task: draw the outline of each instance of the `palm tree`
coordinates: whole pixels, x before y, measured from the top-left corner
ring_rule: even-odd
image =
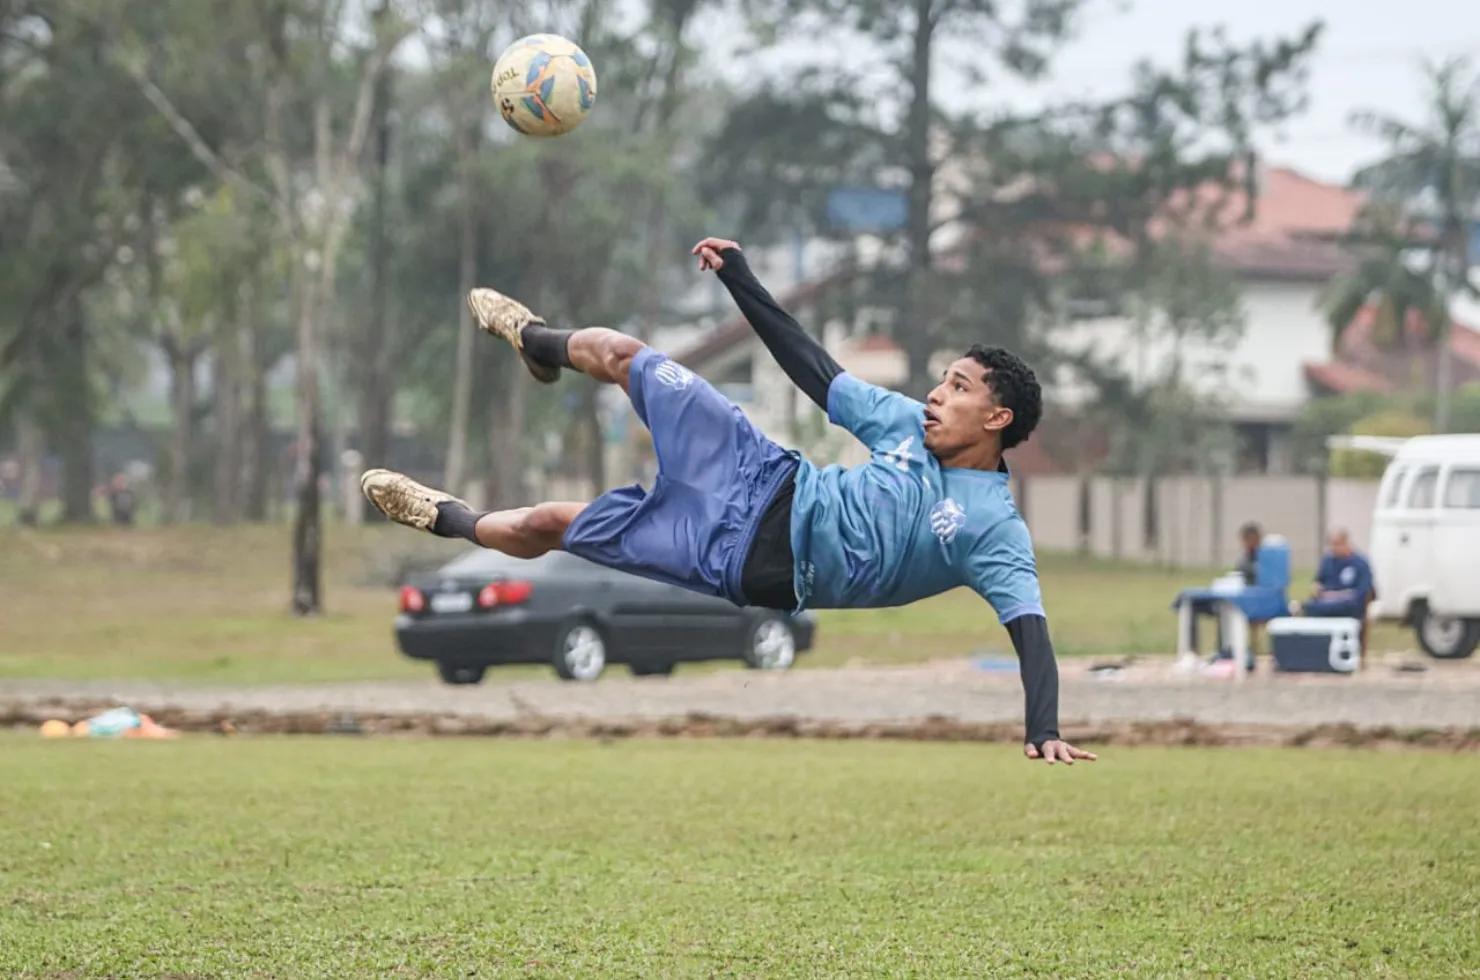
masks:
[[[1452,374],[1448,306],[1450,297],[1461,290],[1480,297],[1480,289],[1470,280],[1469,225],[1480,216],[1480,80],[1467,57],[1454,57],[1438,65],[1426,62],[1424,68],[1431,89],[1427,120],[1418,125],[1371,111],[1358,112],[1351,121],[1359,128],[1382,138],[1389,145],[1388,157],[1357,172],[1353,183],[1372,192],[1374,200],[1398,205],[1433,231],[1420,242],[1386,243],[1385,256],[1364,262],[1346,285],[1352,291],[1369,284],[1394,328],[1405,326],[1409,309],[1419,310],[1431,328],[1429,339],[1437,348],[1438,372],[1435,429],[1442,433],[1447,427]],[[1328,306],[1328,316],[1339,334],[1363,304],[1352,307],[1353,294],[1348,291],[1344,300]]]
[[[1392,210],[1376,207],[1366,209],[1356,228],[1346,241],[1359,255],[1358,265],[1328,282],[1318,301],[1331,329],[1333,354],[1339,352],[1344,335],[1369,305],[1377,305],[1372,340],[1379,350],[1395,350],[1415,343],[1444,349],[1448,341],[1448,310],[1432,264],[1424,253],[1429,239],[1404,230]]]

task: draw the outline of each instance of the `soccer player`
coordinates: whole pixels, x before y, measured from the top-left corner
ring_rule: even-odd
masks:
[[[452,496],[381,468],[364,473],[361,490],[392,521],[527,559],[559,548],[594,562],[744,605],[781,609],[897,607],[962,585],[977,591],[995,610],[1019,657],[1026,702],[1025,756],[1053,763],[1097,758],[1061,740],[1057,719],[1058,672],[1042,605],[1030,535],[1009,493],[1003,452],[1027,439],[1041,415],[1041,390],[1030,368],[1006,350],[975,346],[951,365],[924,405],[898,393],[865,383],[845,372],[755,280],[737,243],[708,237],[693,248],[701,270],[714,270],[780,366],[799,388],[872,451],[867,464],[820,468],[762,435],[736,406],[688,369],[628,335],[604,328],[556,329],[516,301],[486,288],[473,290],[467,300],[481,329],[514,345],[536,380],[553,384],[565,367],[620,386],[651,433],[659,468],[653,487],[618,487],[587,503],[554,502],[482,514]]]

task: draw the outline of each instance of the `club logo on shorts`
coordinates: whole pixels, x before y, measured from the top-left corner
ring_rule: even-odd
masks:
[[[692,372],[680,365],[670,360],[665,360],[655,368],[655,376],[659,381],[673,389],[682,391],[691,385],[695,377]]]
[[[930,527],[942,544],[950,543],[966,522],[966,513],[954,500],[947,498],[939,502],[930,512]]]

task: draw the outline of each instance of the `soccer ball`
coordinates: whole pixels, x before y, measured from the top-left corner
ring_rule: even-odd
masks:
[[[494,101],[506,123],[521,134],[536,137],[553,137],[568,133],[579,125],[591,111],[597,95],[597,80],[591,61],[578,45],[563,37],[551,34],[534,34],[515,41],[498,58],[493,71],[491,86]]]

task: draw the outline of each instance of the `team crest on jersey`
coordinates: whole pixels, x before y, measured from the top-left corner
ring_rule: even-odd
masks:
[[[913,435],[900,442],[895,448],[883,451],[881,455],[893,465],[901,471],[908,471],[912,457],[911,452],[914,440]]]
[[[672,361],[664,361],[658,365],[655,371],[656,378],[664,384],[676,390],[682,391],[691,385],[695,376],[691,371]]]
[[[930,527],[942,544],[949,544],[966,523],[966,514],[963,508],[952,499],[947,498],[940,501],[930,512]]]

